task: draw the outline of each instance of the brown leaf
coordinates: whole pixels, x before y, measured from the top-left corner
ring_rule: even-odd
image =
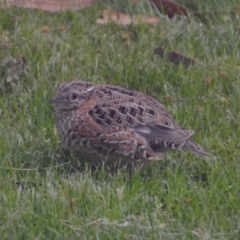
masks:
[[[174,51],[167,53],[167,58],[172,62],[175,64],[179,64],[182,63],[186,66],[193,65],[195,64],[195,60],[193,60],[193,59],[178,53]]]
[[[6,1],[1,1],[0,6],[7,7],[22,7],[24,8],[37,9],[52,12],[56,12],[73,9],[74,10],[80,10],[84,8],[89,7],[94,4],[100,1],[98,0],[4,0]]]
[[[204,81],[205,81],[205,83],[209,85],[210,84],[212,83],[212,78],[211,77],[207,77]]]
[[[161,12],[167,14],[170,19],[176,15],[182,15],[187,16],[188,14],[188,10],[179,4],[176,3],[168,0],[150,0]]]
[[[191,199],[186,197],[184,200],[185,203],[190,203],[191,201]]]
[[[226,77],[227,75],[227,73],[223,71],[221,71],[220,74],[221,77]]]
[[[160,56],[160,57],[164,57],[165,56],[165,52],[163,48],[162,47],[158,47],[154,49],[154,54],[156,54]]]
[[[117,23],[115,24],[126,25],[143,23],[156,24],[160,22],[160,19],[157,17],[145,17],[140,15],[136,15],[130,16],[120,12],[108,10],[103,10],[102,13],[102,18],[97,19],[97,23],[100,24],[104,25],[109,23],[112,22]]]
[[[188,16],[189,14],[193,14],[193,15],[197,16],[201,13],[196,12],[186,8],[179,4],[169,0],[149,0],[150,2],[156,6],[159,10],[161,12],[168,15],[169,18],[173,18],[175,15]]]
[[[162,47],[158,47],[154,49],[154,54],[156,54],[163,58],[167,58],[170,61],[175,64],[179,64],[181,63],[185,65],[187,67],[195,64],[195,60],[193,59],[178,53],[174,51],[166,53]]]
[[[128,33],[124,34],[123,39],[126,41],[130,41],[131,39],[130,35],[131,34]]]
[[[44,26],[43,28],[42,26],[42,30],[41,28],[42,32],[48,33],[46,32],[49,32],[49,27],[48,26]]]
[[[135,5],[138,3],[138,0],[132,0],[132,4]]]
[[[171,100],[173,99],[171,95],[166,95],[166,99],[169,101],[173,101]]]
[[[206,16],[220,16],[224,14],[229,13],[240,12],[240,6],[233,7],[231,8],[218,10],[206,12],[204,13],[194,11],[187,8],[173,1],[169,0],[148,0],[157,8],[158,8],[161,13],[166,14],[169,18],[173,18],[175,16],[184,16],[189,17],[187,16],[192,15],[200,20],[200,21],[205,22],[206,20]]]
[[[64,30],[65,32],[65,25],[64,27],[63,25],[59,27],[59,31],[63,32]]]

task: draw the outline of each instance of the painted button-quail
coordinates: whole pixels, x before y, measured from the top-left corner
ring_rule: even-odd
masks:
[[[169,150],[184,150],[201,155],[210,155],[202,147],[190,139],[195,131],[183,129],[175,123],[173,119],[166,111],[164,107],[161,103],[149,96],[139,92],[117,86],[109,85],[99,85],[82,81],[73,81],[62,83],[55,97],[49,102],[54,104],[56,125],[62,143],[64,147],[74,152],[84,160],[94,162],[103,162],[111,164],[132,164],[134,163],[143,164],[163,159],[164,153]]]

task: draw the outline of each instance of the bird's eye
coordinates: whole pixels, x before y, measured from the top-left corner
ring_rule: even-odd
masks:
[[[78,97],[79,96],[75,93],[73,93],[71,97],[72,100],[76,100]]]

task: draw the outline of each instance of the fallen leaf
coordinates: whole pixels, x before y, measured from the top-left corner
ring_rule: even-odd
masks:
[[[222,77],[226,77],[227,75],[227,73],[222,71],[221,73],[220,71],[220,76]]]
[[[172,101],[173,100],[171,95],[166,95],[166,99],[169,101]]]
[[[49,32],[49,27],[48,26],[44,26],[43,28],[42,26],[42,32],[46,32],[45,33]]]
[[[169,0],[149,0],[151,4],[157,8],[162,14],[166,14],[169,18],[173,18],[175,16],[184,16],[188,17],[191,15],[195,17],[201,21],[204,22],[206,21],[207,17],[218,16],[223,16],[223,14],[229,13],[240,12],[240,6],[230,7],[232,8],[218,10],[212,11],[207,12],[203,13],[191,10],[173,1]]]
[[[136,5],[138,2],[138,0],[132,0],[133,5]]]
[[[0,2],[0,6],[9,8],[12,7],[22,7],[24,8],[37,9],[52,12],[57,12],[67,10],[80,10],[89,7],[98,2],[100,1],[98,0],[6,0]]]
[[[212,82],[212,78],[210,77],[208,77],[204,80],[206,84],[210,85]]]
[[[59,31],[63,32],[64,30],[65,32],[65,25],[64,27],[63,25],[59,27]]]
[[[113,22],[120,25],[126,25],[143,23],[156,24],[160,22],[160,19],[157,17],[145,17],[140,15],[136,15],[130,16],[120,12],[108,10],[103,10],[102,13],[102,18],[97,19],[96,23],[103,25]]]
[[[165,52],[163,48],[161,47],[156,47],[154,50],[154,54],[156,54],[160,56],[160,57],[164,57],[165,56]]]
[[[185,65],[187,67],[195,64],[195,60],[186,56],[183,55],[174,51],[166,53],[162,47],[158,47],[154,49],[154,54],[156,54],[163,58],[167,58],[170,61],[175,64],[179,64],[181,63]]]
[[[188,16],[191,14],[198,17],[202,14],[197,12],[196,12],[186,8],[179,4],[174,2],[175,1],[165,0],[149,0],[150,2],[158,8],[161,13],[166,14],[170,18],[172,18],[177,15],[184,16]]]
[[[123,37],[124,40],[129,41],[131,40],[130,34],[128,33],[126,33]]]
[[[185,198],[184,201],[186,203],[190,203],[191,201],[191,199],[189,198]]]
[[[175,64],[179,64],[182,63],[186,66],[193,65],[195,64],[195,60],[193,59],[178,53],[174,51],[167,53],[166,55],[169,60]]]

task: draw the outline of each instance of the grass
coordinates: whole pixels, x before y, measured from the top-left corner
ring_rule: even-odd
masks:
[[[20,78],[18,87],[10,88],[1,78],[0,99],[0,228],[1,239],[170,239],[240,239],[240,211],[239,207],[240,193],[240,142],[240,82],[239,73],[240,35],[236,30],[239,23],[239,15],[225,13],[214,17],[209,15],[206,24],[192,19],[176,19],[170,20],[161,15],[161,23],[155,27],[144,24],[136,26],[117,26],[112,23],[105,26],[98,26],[95,22],[101,10],[106,8],[113,9],[113,5],[103,3],[79,12],[67,12],[51,14],[45,12],[22,9],[0,9],[0,49],[1,59],[9,53],[16,59],[21,53],[27,59],[29,68],[28,74]],[[177,122],[186,128],[195,129],[194,139],[214,154],[205,160],[187,153],[170,153],[164,161],[152,164],[146,171],[135,170],[131,178],[123,169],[112,175],[105,167],[93,172],[87,167],[83,172],[76,171],[72,162],[71,154],[62,150],[54,125],[53,110],[47,103],[54,95],[57,88],[63,80],[70,80],[75,78],[84,79],[91,82],[115,84],[135,89],[149,94],[162,101]],[[152,54],[155,46],[162,46],[168,51],[175,50],[197,60],[198,64],[189,68],[179,65],[175,65]],[[142,0],[135,7],[123,0],[119,8],[128,14],[160,15]],[[199,1],[192,2],[194,8],[208,10],[229,8],[237,5],[238,1]],[[43,26],[48,26],[48,32],[43,31]],[[64,31],[59,30],[60,26],[64,26]],[[182,0],[182,4],[190,2]]]

